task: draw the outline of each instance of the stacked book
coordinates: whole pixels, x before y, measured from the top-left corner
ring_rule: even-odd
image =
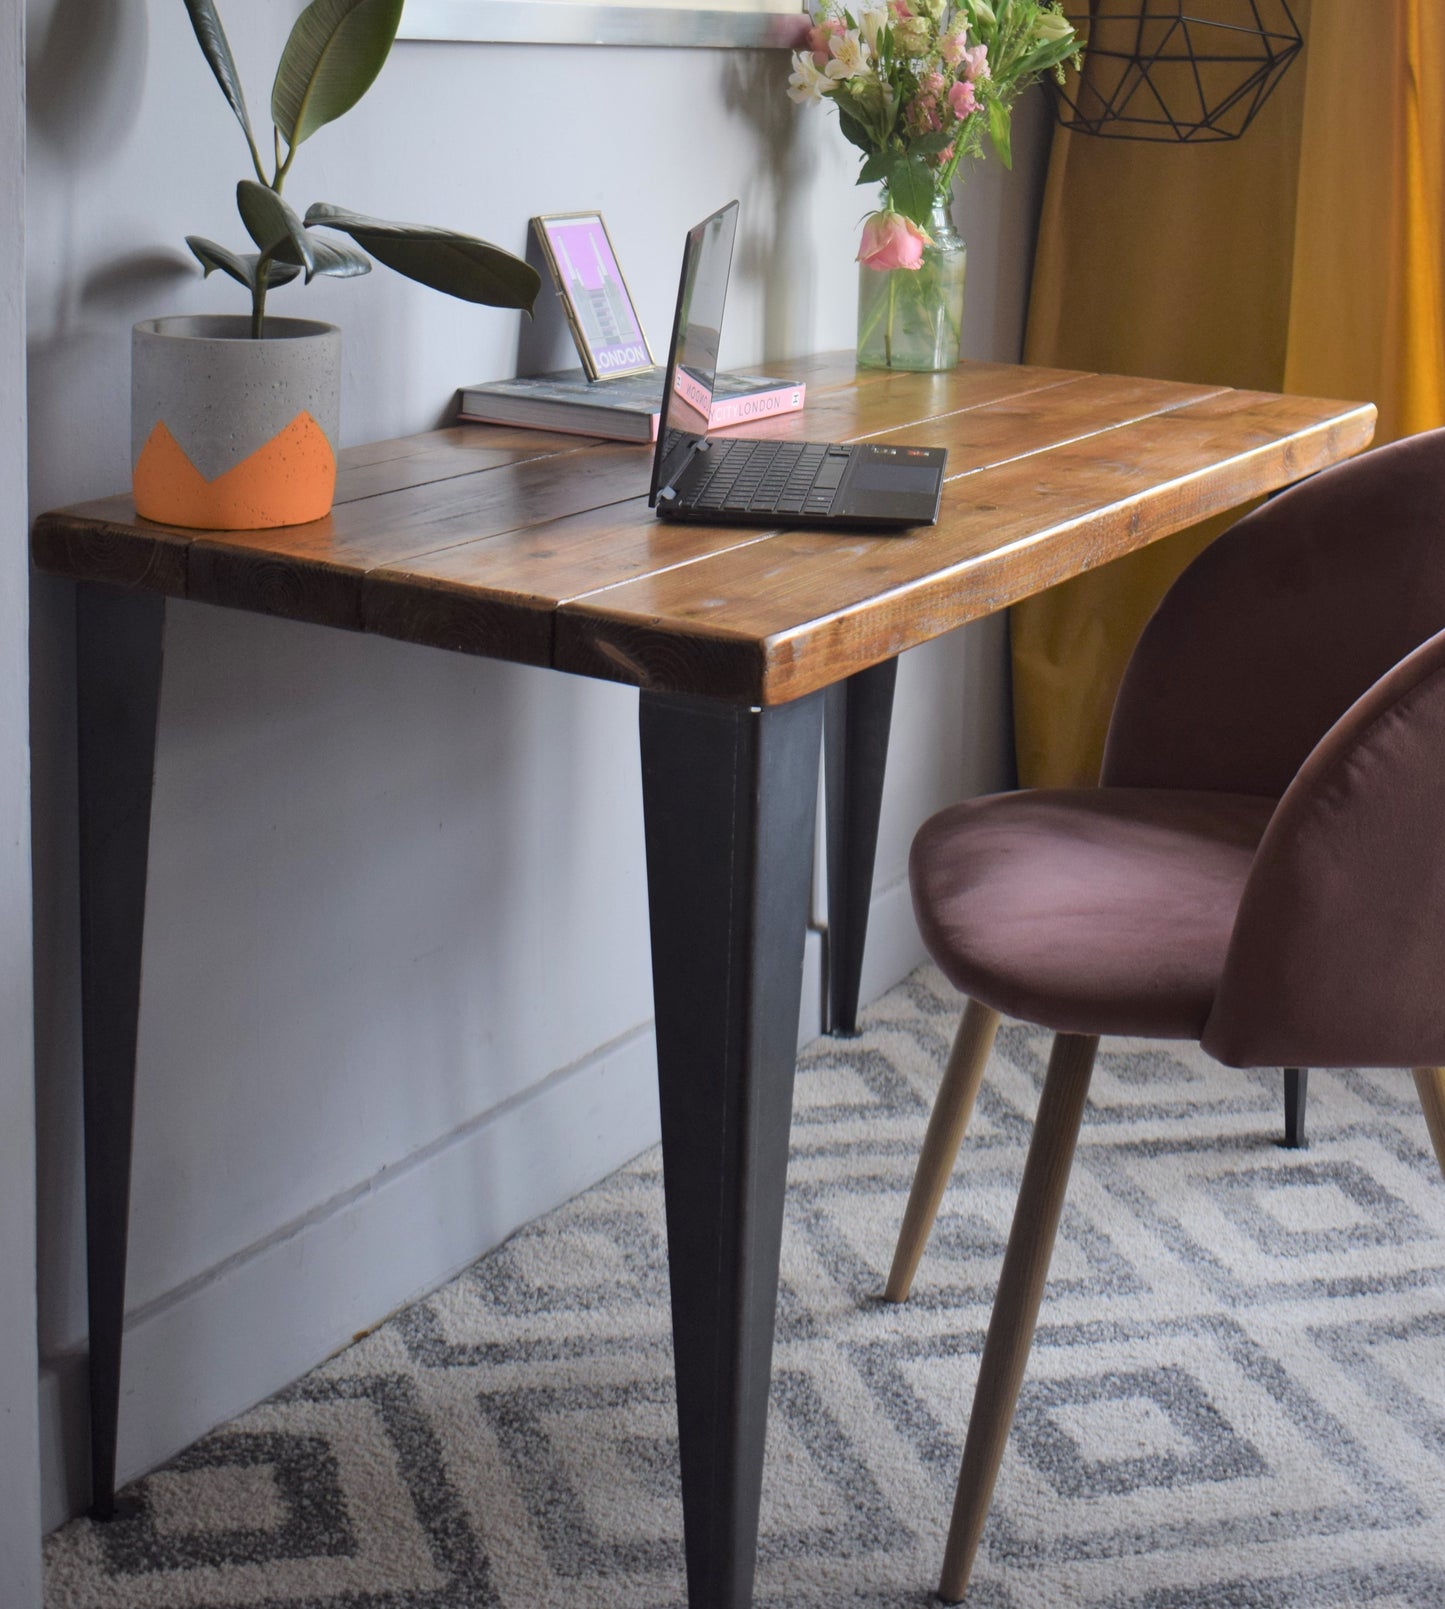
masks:
[[[462,419],[562,431],[627,441],[648,442],[656,440],[661,412],[664,370],[658,366],[650,370],[600,381],[590,381],[580,368],[545,375],[483,383],[463,389],[458,416]],[[716,378],[709,428],[716,429],[801,410],[805,400],[806,384],[772,377],[719,374]]]

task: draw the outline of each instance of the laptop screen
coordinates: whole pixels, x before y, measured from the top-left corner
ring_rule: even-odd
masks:
[[[649,501],[655,505],[659,488],[668,485],[684,464],[690,449],[707,431],[718,360],[719,344],[739,206],[734,200],[687,232],[679,295],[667,365]]]

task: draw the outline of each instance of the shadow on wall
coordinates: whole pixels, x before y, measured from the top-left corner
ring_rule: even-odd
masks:
[[[722,84],[724,104],[739,116],[737,126],[754,140],[752,179],[743,198],[740,235],[733,263],[733,286],[744,280],[759,282],[763,312],[763,355],[769,358],[809,349],[816,267],[811,240],[793,223],[799,215],[799,201],[813,175],[817,161],[802,141],[797,110],[785,93],[790,60],[786,51],[731,52],[725,59]]]
[[[541,276],[542,287],[530,319],[524,314],[519,317],[515,373],[519,376],[537,375],[578,366],[579,360],[550,268],[537,240],[535,230],[528,227],[525,259]],[[619,262],[625,278],[627,271],[627,253],[619,247]],[[651,345],[654,357],[660,361],[662,355],[654,341]]]
[[[66,174],[103,160],[128,137],[141,117],[150,51],[150,28],[145,0],[112,0],[102,7],[89,0],[33,0],[28,7],[27,95],[29,140],[55,159],[54,167]],[[56,346],[73,336],[78,318],[87,310],[114,311],[145,301],[153,291],[169,290],[178,280],[194,278],[194,264],[176,249],[124,253],[79,278],[61,273],[55,277],[65,290],[52,327]],[[75,252],[66,250],[62,262],[75,262]],[[66,247],[73,245],[73,231],[68,229]]]
[[[46,210],[59,221],[55,237],[47,243],[48,266],[33,274],[28,369],[32,492],[50,502],[44,464],[36,463],[35,442],[65,438],[74,398],[84,393],[88,377],[114,369],[118,345],[128,342],[129,307],[194,276],[187,259],[175,250],[130,251],[80,273],[82,227],[76,197],[81,173],[102,164],[131,136],[142,114],[151,46],[146,0],[114,0],[101,7],[88,0],[31,0],[27,7],[27,119],[32,182],[46,185]],[[108,412],[116,414],[115,398],[107,398]]]
[[[101,7],[89,0],[31,0],[27,7],[27,96],[30,139],[40,138],[73,162],[101,155],[131,132],[140,114],[149,50],[149,24],[145,0],[111,0]]]

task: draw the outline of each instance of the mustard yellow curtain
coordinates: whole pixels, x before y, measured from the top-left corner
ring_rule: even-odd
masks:
[[[1294,8],[1306,31],[1306,50],[1241,140],[1200,146],[1157,145],[1055,132],[1032,289],[1025,359],[1035,363],[1374,401],[1381,411],[1377,441],[1445,423],[1445,9],[1440,0],[1377,0],[1366,9],[1345,0],[1304,0]],[[1015,735],[1021,784],[1038,787],[1090,783],[1097,778],[1108,715],[1127,656],[1163,591],[1227,520],[1191,529],[1018,606],[1012,612]],[[1193,0],[1191,11],[1207,13],[1210,0]]]

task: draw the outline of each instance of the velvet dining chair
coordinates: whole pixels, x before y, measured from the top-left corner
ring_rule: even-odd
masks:
[[[905,1300],[960,1144],[1002,1012],[1056,1033],[982,1357],[938,1595],[949,1602],[964,1596],[1026,1366],[1100,1035],[1193,1040],[1230,1067],[1411,1067],[1436,1155],[1445,1171],[1445,429],[1398,441],[1319,474],[1246,515],[1193,562],[1167,594],[1139,640],[1115,702],[1099,788],[1012,793],[971,800],[932,817],[914,839],[910,870],[919,928],[934,959],[968,1000],[929,1124],[885,1296]]]

